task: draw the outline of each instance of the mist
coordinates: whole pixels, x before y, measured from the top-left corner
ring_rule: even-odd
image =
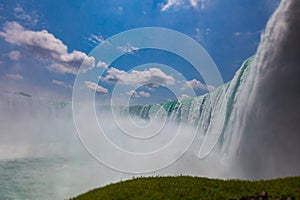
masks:
[[[38,199],[41,194],[47,194],[49,199],[60,199],[78,195],[93,188],[139,176],[193,175],[224,178],[230,176],[228,163],[223,161],[218,149],[212,152],[208,158],[200,160],[198,156],[199,148],[204,138],[203,134],[197,134],[198,130],[194,124],[198,119],[191,120],[194,115],[190,113],[188,108],[193,107],[189,101],[181,104],[182,111],[174,110],[173,117],[166,119],[166,112],[154,110],[150,120],[144,118],[137,113],[131,115],[125,114],[124,110],[117,110],[121,113],[116,120],[106,107],[97,106],[97,115],[102,127],[110,141],[126,151],[144,154],[145,159],[143,163],[129,157],[121,157],[116,150],[112,152],[111,148],[101,149],[106,144],[102,141],[97,141],[95,137],[91,137],[91,131],[82,134],[78,134],[73,118],[71,103],[39,98],[29,97],[13,94],[0,94],[1,125],[0,160],[2,164],[0,171],[4,178],[10,178],[6,184],[10,186],[15,198],[23,198]],[[90,128],[94,126],[90,115],[85,113],[88,106],[82,105],[80,116]],[[91,151],[89,144],[85,143],[84,137],[88,137],[97,146],[96,151],[105,156],[98,158]],[[130,133],[143,138],[142,140],[130,137],[123,132],[124,128]],[[13,166],[17,171],[8,172],[4,170],[8,166]],[[158,150],[156,156],[146,156]],[[175,143],[170,145],[174,138],[177,138]],[[9,196],[9,190],[2,193]],[[164,148],[169,150],[158,152]],[[211,168],[212,164],[219,167]],[[192,101],[196,106],[198,101]],[[28,188],[34,191],[28,193]],[[28,186],[28,181],[33,183]],[[179,123],[181,117],[183,123]],[[39,192],[34,192],[38,188]]]
[[[300,175],[300,137],[299,133],[300,93],[300,66],[300,47],[298,43],[300,32],[300,2],[296,0],[283,0],[269,22],[262,36],[261,43],[255,56],[246,60],[231,81],[205,95],[164,104],[143,106],[136,112],[126,112],[129,110],[117,108],[115,117],[108,107],[93,107],[84,104],[74,113],[72,103],[6,93],[0,95],[0,121],[1,129],[0,152],[0,161],[8,165],[19,166],[18,172],[7,174],[4,167],[0,169],[0,173],[13,182],[14,175],[26,174],[34,184],[29,184],[26,178],[15,181],[15,187],[11,189],[16,198],[26,195],[32,199],[40,197],[34,192],[28,195],[22,185],[34,188],[39,184],[44,185],[40,191],[49,191],[49,199],[71,197],[96,187],[138,176],[188,175],[221,178],[261,179]],[[44,164],[36,164],[33,171],[27,171],[32,167],[33,160]],[[39,170],[45,170],[39,175]]]
[[[283,0],[278,9],[270,20],[262,37],[262,41],[254,60],[250,67],[249,76],[245,84],[246,90],[241,91],[241,97],[240,104],[244,113],[241,117],[243,126],[238,131],[242,131],[243,137],[240,146],[239,160],[245,175],[251,178],[270,178],[286,176],[294,176],[300,174],[300,161],[299,157],[300,151],[300,126],[299,122],[300,106],[300,81],[299,77],[300,73],[300,48],[299,44],[300,28],[300,2],[296,0]]]

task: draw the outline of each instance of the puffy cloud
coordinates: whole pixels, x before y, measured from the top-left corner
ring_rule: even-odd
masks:
[[[66,82],[56,80],[52,80],[52,83],[59,86],[67,88],[72,88],[72,86],[68,84],[64,83]]]
[[[139,94],[140,96],[148,98],[149,96],[150,98],[150,93],[142,91],[140,91]]]
[[[58,63],[54,63],[47,67],[48,69],[48,70],[52,71],[56,73],[63,74],[68,73],[72,74],[76,74],[77,72],[77,68],[69,68],[62,64]]]
[[[27,30],[17,22],[6,22],[4,25],[4,32],[0,32],[0,36],[4,37],[5,41],[6,41],[13,44],[31,47],[36,47],[41,48],[41,49],[50,51],[51,54],[59,55],[63,54],[67,51],[67,47],[60,40],[55,38],[54,35],[53,35],[49,33],[45,30],[39,31],[33,31]]]
[[[15,80],[22,80],[23,78],[23,76],[19,74],[6,74],[5,76],[8,78]]]
[[[189,81],[186,81],[184,86],[183,86],[182,90],[184,90],[190,87],[192,87],[194,89],[198,89],[202,90],[207,91],[214,89],[215,89],[215,87],[210,85],[208,85],[208,86],[202,83],[199,80],[193,79]]]
[[[138,86],[151,83],[159,84],[174,85],[175,83],[175,79],[171,76],[166,75],[165,73],[158,68],[153,68],[147,69],[143,71],[133,70],[129,72],[125,72],[125,71],[114,68],[111,68],[107,70],[107,74],[106,76],[101,78],[101,80],[109,82],[119,82],[128,85]]]
[[[75,50],[68,54],[68,49],[66,45],[60,40],[46,30],[39,31],[35,31],[27,30],[17,22],[6,22],[4,25],[3,32],[0,32],[0,36],[4,38],[6,42],[20,46],[26,48],[26,53],[28,50],[35,55],[41,56],[43,58],[47,61],[51,60],[52,64],[48,69],[55,71],[59,73],[67,73],[76,74],[82,63],[83,72],[95,66],[95,59],[92,57],[88,57],[85,53]]]
[[[98,61],[97,65],[95,66],[106,69],[108,66],[108,64],[107,63],[102,61]]]
[[[8,56],[10,59],[15,61],[19,60],[20,56],[20,52],[18,51],[11,51],[8,55]]]
[[[89,81],[85,81],[84,84],[87,88],[96,92],[103,94],[108,94],[108,90],[105,88],[101,86],[100,86],[97,84],[93,82]]]
[[[133,96],[137,98],[143,97],[147,98],[151,96],[150,93],[143,91],[137,92],[134,90],[130,90],[130,91],[125,94],[128,94],[129,96]]]
[[[205,9],[205,5],[207,0],[168,0],[167,3],[162,6],[161,11],[165,11],[171,8],[171,7],[186,6],[188,5],[194,7],[194,8],[198,8],[200,4],[200,8],[202,9]]]

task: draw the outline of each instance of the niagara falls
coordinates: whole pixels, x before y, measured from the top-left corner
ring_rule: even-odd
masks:
[[[245,1],[231,0],[226,2],[219,0],[91,1],[23,1],[0,1],[0,127],[0,200],[101,199],[300,199],[300,193],[300,89],[300,45],[300,0],[261,0]]]

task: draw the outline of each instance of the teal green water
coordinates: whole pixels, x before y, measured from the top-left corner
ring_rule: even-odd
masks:
[[[93,187],[100,186],[96,183],[101,179],[94,175],[94,181],[87,176],[88,169],[92,170],[95,165],[89,161],[85,160],[68,160],[65,158],[54,158],[24,158],[12,160],[4,160],[0,161],[0,200],[46,200],[67,199],[80,193],[84,192]]]
[[[8,160],[0,161],[0,172],[1,176],[0,187],[0,194],[1,199],[5,200],[22,199],[26,200],[39,199],[58,199],[60,194],[58,194],[56,186],[61,185],[55,180],[59,176],[59,172],[62,166],[62,160],[58,159],[49,159],[33,158],[31,159],[24,159]]]

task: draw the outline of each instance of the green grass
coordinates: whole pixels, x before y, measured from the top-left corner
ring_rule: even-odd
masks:
[[[295,177],[270,180],[253,181],[231,180],[220,180],[196,177],[180,176],[178,177],[160,177],[138,178],[113,184],[97,189],[91,191],[74,198],[76,200],[146,200],[157,200],[161,199],[168,200],[186,199],[195,200],[204,199],[202,200],[218,199],[222,200],[229,199],[236,199],[247,196],[252,196],[256,194],[261,194],[262,191],[267,191],[269,195],[269,199],[279,199],[289,197],[292,199],[300,199],[300,177]]]

